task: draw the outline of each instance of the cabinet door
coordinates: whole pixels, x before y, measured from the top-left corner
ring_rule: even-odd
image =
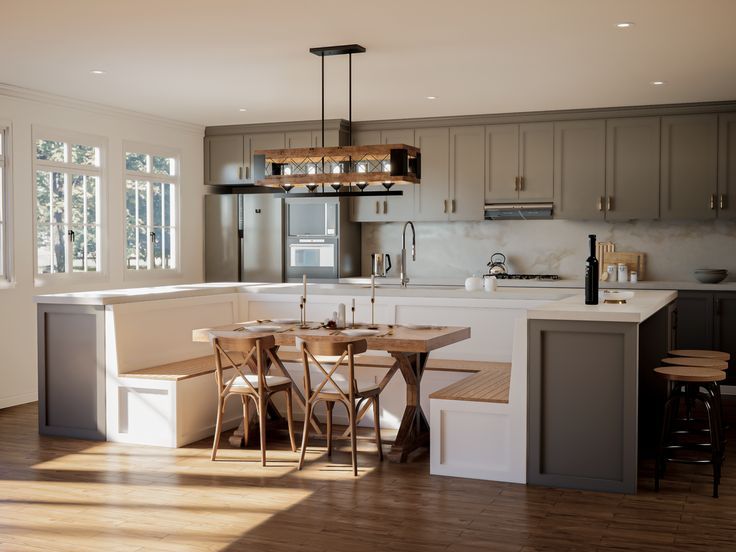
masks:
[[[717,171],[717,115],[684,115],[678,116],[663,117],[661,121],[662,136],[661,145],[661,218],[666,220],[679,219],[704,220],[713,219],[716,215]]]
[[[604,215],[603,208],[603,198],[605,191],[605,120],[588,120],[555,123],[555,140],[554,144],[555,156],[554,182],[555,218],[589,220],[602,219]]]
[[[338,130],[325,130],[325,147],[335,147],[341,145],[339,142],[339,136],[340,134]],[[321,128],[320,130],[312,131],[312,147],[322,147],[322,143]]]
[[[681,349],[712,349],[714,345],[713,320],[714,316],[714,300],[712,292],[684,291],[679,291],[677,301],[677,315],[676,348]]]
[[[366,222],[383,221],[387,217],[384,213],[384,202],[385,198],[381,196],[368,196],[364,197],[351,198],[351,220],[358,222]],[[380,143],[380,131],[362,131],[353,133],[353,145],[367,145]],[[385,189],[379,183],[365,188],[366,191],[379,191]]]
[[[530,123],[519,125],[519,166],[518,173],[521,179],[520,183],[519,200],[524,201],[552,201],[554,192],[554,123]]]
[[[249,141],[250,146],[248,154],[248,161],[245,171],[246,181],[250,183],[254,183],[253,170],[253,156],[255,151],[269,149],[282,149],[285,145],[285,137],[284,133],[265,133],[263,134],[255,134],[245,138]]]
[[[312,131],[297,131],[293,132],[289,132],[285,133],[285,148],[307,148],[312,147]]]
[[[485,129],[481,126],[468,126],[450,128],[450,191],[449,220],[454,221],[482,221],[484,217],[485,151]]]
[[[421,182],[418,186],[415,198],[414,219],[424,221],[448,221],[449,193],[449,175],[450,169],[449,156],[449,128],[422,128],[415,131],[416,146],[421,149],[422,161]]]
[[[239,184],[245,181],[244,165],[245,161],[245,144],[243,135],[233,136],[213,136],[205,138],[205,183],[211,185],[220,185]]]
[[[719,115],[719,166],[718,189],[718,217],[724,219],[736,219],[736,113]]]
[[[390,221],[403,221],[412,219],[414,212],[414,196],[416,185],[395,185],[391,190],[402,190],[403,196],[388,196],[386,199],[386,212],[383,220]],[[381,131],[381,144],[399,144],[414,145],[414,129],[399,129],[395,130],[385,130]]]
[[[736,292],[717,292],[715,296],[715,341],[714,345],[716,350],[727,352],[731,355],[727,376],[726,384],[731,385],[736,384]]]
[[[659,215],[659,186],[660,120],[656,116],[635,118],[613,119],[606,121],[607,136],[606,143],[606,220],[617,221],[636,219],[656,219]]]
[[[503,202],[514,202],[518,200],[519,152],[519,124],[506,124],[504,125],[491,125],[486,127],[485,163],[486,162],[484,199],[486,203]]]

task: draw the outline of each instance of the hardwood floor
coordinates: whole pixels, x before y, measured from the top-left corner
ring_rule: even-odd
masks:
[[[318,440],[309,449],[305,470],[297,472],[298,453],[289,452],[287,437],[269,444],[269,467],[261,468],[257,439],[248,450],[229,449],[225,438],[217,463],[209,461],[210,439],[178,450],[43,437],[37,435],[36,404],[0,410],[0,551],[49,550],[100,551],[176,550],[321,551],[459,551],[654,550],[736,550],[736,476],[729,461],[725,464],[720,499],[710,498],[710,467],[671,465],[659,493],[654,493],[650,464],[642,466],[639,495],[618,495],[429,476],[426,453],[403,465],[377,461],[373,442],[360,441],[359,478],[351,474],[349,448],[341,445],[328,462]]]

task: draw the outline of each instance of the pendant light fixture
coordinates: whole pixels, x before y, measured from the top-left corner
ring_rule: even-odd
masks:
[[[403,191],[391,189],[396,185],[419,184],[421,176],[421,156],[419,148],[403,144],[382,144],[359,146],[352,146],[352,55],[366,52],[365,48],[357,44],[311,48],[310,52],[321,58],[321,77],[322,81],[321,144],[325,143],[325,116],[324,111],[325,91],[324,65],[326,56],[348,55],[349,85],[348,146],[309,148],[293,148],[269,150],[258,150],[254,152],[254,171],[258,185],[282,190],[287,193],[295,188],[305,188],[310,192],[302,196],[334,197],[376,195],[403,195]],[[365,191],[366,186],[377,183],[383,184],[385,191]],[[325,191],[325,184],[335,191]]]

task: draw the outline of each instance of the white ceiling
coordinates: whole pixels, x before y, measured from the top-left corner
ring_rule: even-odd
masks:
[[[354,79],[353,118],[359,120],[490,113],[736,99],[736,0],[375,0],[359,2],[348,0],[0,0],[0,82],[206,125],[316,119],[320,116],[320,59],[308,53],[308,47],[350,43],[361,43],[369,51],[353,58]],[[347,117],[347,59],[327,57],[327,118]],[[635,21],[633,28],[619,31],[616,22]],[[90,75],[90,69],[107,70],[104,76]],[[665,80],[665,86],[651,86],[652,80]]]

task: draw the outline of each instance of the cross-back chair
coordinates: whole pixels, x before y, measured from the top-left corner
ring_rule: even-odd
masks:
[[[305,421],[299,465],[299,470],[303,467],[309,434],[309,421],[318,402],[324,402],[327,410],[327,450],[330,457],[332,450],[332,414],[335,403],[344,404],[348,412],[353,472],[357,477],[357,413],[365,401],[371,401],[373,406],[376,440],[379,459],[383,460],[383,453],[381,444],[379,395],[380,389],[378,385],[361,383],[355,380],[354,356],[367,350],[367,340],[347,340],[341,339],[323,340],[297,339],[297,345],[301,352],[304,371],[305,405]],[[338,369],[347,360],[348,378],[344,382],[336,378]],[[317,369],[318,376],[313,379],[310,371],[310,365]]]
[[[267,406],[272,395],[284,391],[287,395],[287,419],[292,451],[296,451],[293,427],[292,396],[292,382],[288,377],[267,375],[267,358],[275,365],[276,361],[274,356],[275,340],[273,335],[245,336],[221,335],[213,334],[212,342],[215,354],[215,371],[218,393],[218,407],[216,425],[211,460],[215,460],[222,427],[222,422],[226,400],[232,396],[240,396],[243,407],[244,429],[244,442],[248,444],[250,415],[249,400],[253,401],[256,407],[259,422],[261,457],[262,465],[266,467],[266,424]],[[235,368],[235,373],[226,380],[223,371],[231,367]]]

